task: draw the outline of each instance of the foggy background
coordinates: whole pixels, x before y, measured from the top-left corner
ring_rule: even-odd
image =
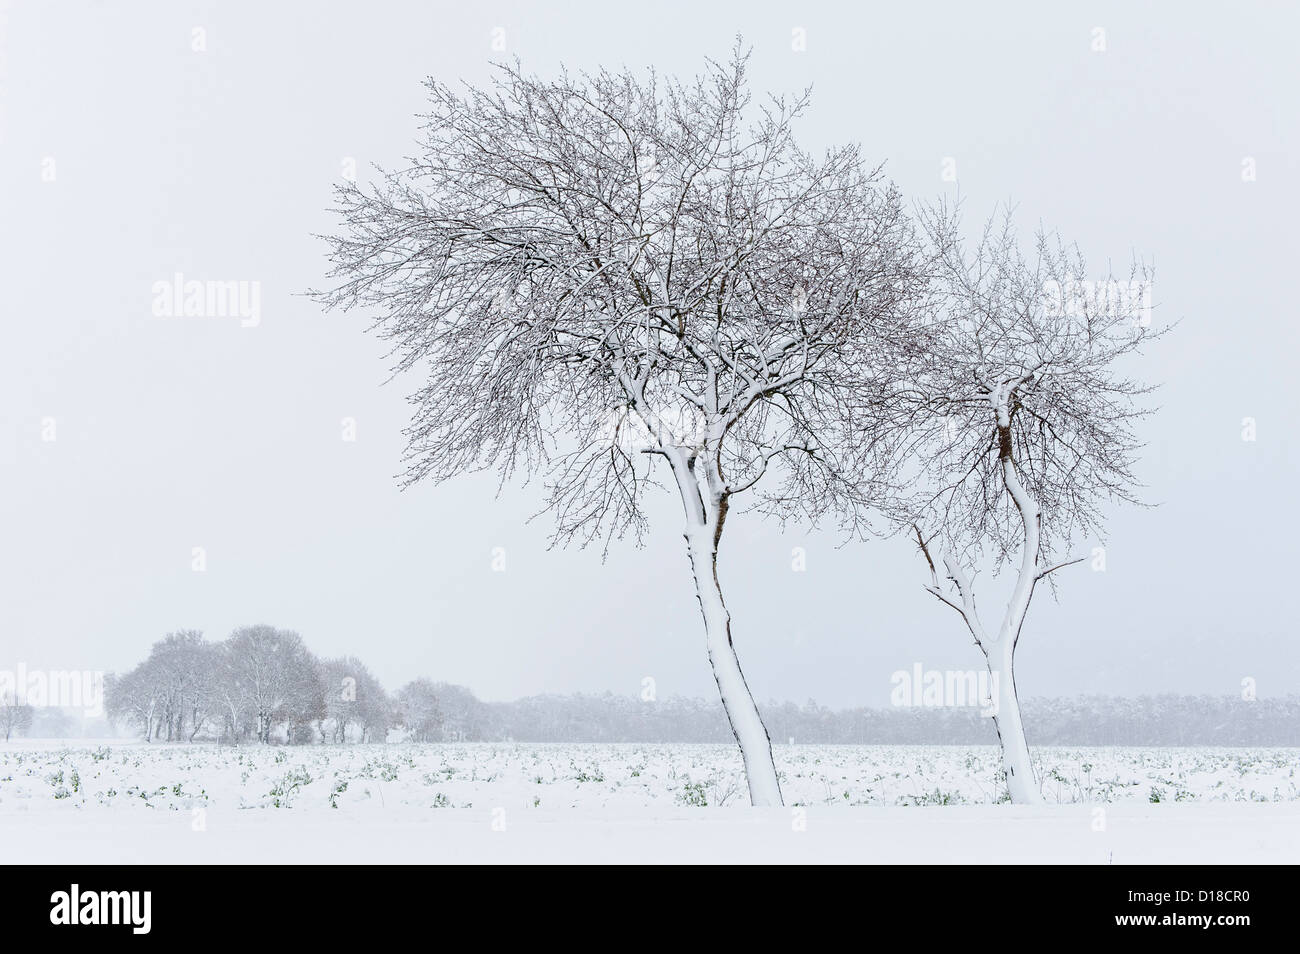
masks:
[[[498,486],[491,472],[398,492],[409,377],[386,385],[388,364],[362,313],[326,315],[301,292],[323,283],[331,190],[351,159],[364,182],[372,164],[397,165],[413,146],[425,77],[484,83],[493,59],[518,56],[530,72],[627,66],[690,76],[744,34],[754,94],[813,88],[812,110],[798,129],[807,148],[858,139],[912,200],[962,192],[971,224],[1011,198],[1023,233],[1041,221],[1079,241],[1096,277],[1140,254],[1156,264],[1155,325],[1181,324],[1151,349],[1140,373],[1162,386],[1139,471],[1155,509],[1117,508],[1109,521],[1105,573],[1080,566],[1060,572],[1061,604],[1040,589],[1017,656],[1021,695],[1235,693],[1248,675],[1268,697],[1300,687],[1295,615],[1297,440],[1296,210],[1300,205],[1296,12],[1280,6],[1200,12],[1189,4],[1085,4],[1067,12],[1028,4],[994,13],[946,4],[867,9],[803,3],[508,4],[398,3],[94,3],[2,5],[0,64],[0,667],[127,670],[169,629],[198,628],[215,640],[257,621],[298,630],[318,655],[358,654],[391,691],[417,675],[467,685],[485,700],[575,690],[635,694],[649,675],[660,693],[715,697],[674,498],[662,494],[644,550],[625,540],[603,564],[599,551],[548,551],[540,487]],[[755,697],[842,706],[884,705],[900,668],[981,669],[982,659],[955,615],[923,592],[925,563],[905,539],[846,545],[835,535],[778,530],[755,515],[734,515],[721,547],[721,573],[740,659]],[[180,272],[188,279],[261,282],[260,324],[243,328],[238,318],[155,318],[151,286]],[[979,578],[976,597],[992,617],[1010,581]],[[792,571],[792,547],[806,548],[807,572]],[[792,29],[806,29],[807,51],[792,51]],[[207,571],[192,570],[193,547],[205,548]],[[1243,418],[1256,420],[1257,441],[1243,441]],[[356,441],[343,440],[343,418],[356,420]],[[942,179],[945,158],[954,159],[958,182]]]

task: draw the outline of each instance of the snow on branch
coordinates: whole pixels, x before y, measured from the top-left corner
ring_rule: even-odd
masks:
[[[932,250],[940,307],[929,343],[926,370],[913,385],[911,403],[929,408],[917,428],[917,487],[903,509],[944,537],[948,549],[970,562],[985,554],[1000,564],[1021,554],[1029,534],[1029,570],[1040,579],[1076,559],[1044,568],[1054,550],[1069,549],[1075,540],[1100,533],[1104,508],[1114,502],[1141,503],[1133,467],[1141,445],[1135,425],[1151,411],[1144,400],[1154,389],[1128,375],[1144,347],[1163,333],[1151,324],[1150,269],[1136,262],[1123,280],[1108,271],[1092,279],[1080,249],[1040,229],[1029,253],[1023,251],[1011,223],[1011,213],[989,219],[973,248],[964,240],[958,210],[941,204],[921,210],[920,218]]]
[[[338,232],[329,236],[333,286],[313,294],[328,307],[367,310],[392,348],[394,375],[409,373],[423,382],[412,395],[405,482],[441,480],[478,468],[543,477],[559,542],[609,540],[644,527],[643,494],[658,451],[683,451],[682,460],[707,461],[724,493],[755,490],[766,508],[783,515],[862,510],[861,476],[850,471],[873,458],[850,449],[832,455],[822,433],[846,433],[850,416],[878,406],[917,318],[915,305],[926,285],[926,263],[897,189],[850,144],[814,157],[797,146],[792,129],[807,100],[776,98],[753,109],[746,79],[747,54],[738,51],[691,81],[607,71],[542,79],[505,63],[485,88],[427,83],[429,102],[416,155],[372,184],[348,183],[337,188]]]

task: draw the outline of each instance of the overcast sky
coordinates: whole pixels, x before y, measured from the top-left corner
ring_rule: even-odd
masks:
[[[635,693],[650,675],[660,692],[715,697],[674,500],[664,495],[646,548],[548,552],[537,487],[498,486],[488,473],[398,492],[409,379],[385,385],[388,364],[363,315],[325,314],[300,292],[323,282],[330,189],[347,163],[393,165],[412,148],[424,79],[485,81],[496,27],[530,71],[629,66],[690,75],[745,35],[755,91],[813,90],[813,108],[799,130],[812,148],[857,139],[913,199],[953,193],[943,165],[951,157],[971,216],[1014,198],[1026,230],[1042,221],[1076,239],[1099,271],[1136,253],[1156,262],[1155,324],[1180,323],[1145,359],[1140,372],[1163,386],[1139,471],[1155,509],[1118,509],[1110,516],[1106,571],[1063,570],[1059,605],[1040,592],[1017,655],[1021,695],[1180,692],[1231,694],[1251,675],[1264,696],[1300,691],[1297,597],[1297,319],[1293,284],[1300,256],[1300,77],[1293,50],[1300,17],[1284,4],[1200,12],[1185,4],[1029,4],[995,13],[966,4],[606,3],[12,3],[0,28],[0,447],[0,668],[129,669],[168,630],[197,627],[215,639],[254,621],[297,629],[320,655],[359,654],[391,690],[419,674],[465,684],[486,699],[571,690]],[[742,665],[757,698],[883,706],[898,668],[978,668],[982,660],[954,614],[923,593],[923,563],[906,540],[840,547],[838,537],[786,531],[746,514],[728,524],[721,573]],[[180,273],[188,279],[260,282],[260,321],[155,316],[153,285]],[[996,607],[1007,578],[979,581],[984,606]],[[791,570],[794,546],[807,548],[807,572]],[[1256,420],[1257,440],[1243,441],[1243,418]],[[792,49],[793,29],[806,30],[806,52]],[[343,418],[356,420],[356,441],[343,440]],[[495,547],[505,548],[505,572],[492,570]]]

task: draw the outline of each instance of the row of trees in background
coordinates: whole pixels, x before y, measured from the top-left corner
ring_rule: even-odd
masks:
[[[464,738],[467,690],[422,679],[409,683],[392,698],[364,664],[354,656],[320,660],[295,632],[264,625],[242,627],[220,642],[210,642],[198,631],[184,630],[169,634],[154,644],[148,657],[128,673],[109,676],[105,682],[105,713],[115,724],[134,726],[149,741],[193,741],[204,737],[230,741],[346,742],[386,741],[390,729],[399,728],[416,741]]]
[[[1300,695],[1249,701],[1238,698],[1165,694],[1131,698],[1094,695],[1069,698],[1027,698],[1023,703],[1026,717],[1033,720],[1041,745],[1219,745],[1300,746]],[[563,742],[725,743],[735,741],[721,702],[675,696],[654,702],[608,693],[534,696],[508,702],[471,702],[464,738],[468,741]],[[803,705],[770,701],[762,705],[762,715],[776,743],[877,744],[990,744],[989,720],[974,707],[904,707],[831,709],[810,701]]]
[[[331,744],[399,739],[420,742],[450,741],[720,743],[734,738],[722,703],[677,696],[653,702],[611,694],[538,695],[508,702],[482,702],[467,688],[420,677],[391,696],[358,658],[350,656],[322,660],[314,656],[296,633],[267,626],[241,628],[221,643],[207,642],[199,632],[180,630],[155,643],[148,658],[128,673],[106,679],[105,713],[118,725],[135,727],[149,741],[221,740]],[[1044,745],[1300,745],[1300,696],[1259,699],[1165,694],[1132,698],[1105,696],[1026,699],[1024,706]],[[763,706],[763,718],[777,742],[869,744],[988,744],[988,720],[974,707],[914,707],[830,709],[811,701],[803,705],[770,701]],[[31,734],[32,723],[11,707],[15,734]]]

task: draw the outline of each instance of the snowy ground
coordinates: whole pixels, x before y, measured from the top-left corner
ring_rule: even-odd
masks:
[[[992,747],[778,745],[775,752],[788,808],[760,811],[747,807],[738,754],[733,746],[479,744],[282,747],[73,743],[61,747],[32,741],[0,747],[0,835],[8,860],[18,863],[344,861],[873,861],[910,863],[1040,861],[1095,863],[1300,862],[1300,750],[1041,748],[1035,753],[1049,806],[1029,809],[997,803],[996,752]]]

